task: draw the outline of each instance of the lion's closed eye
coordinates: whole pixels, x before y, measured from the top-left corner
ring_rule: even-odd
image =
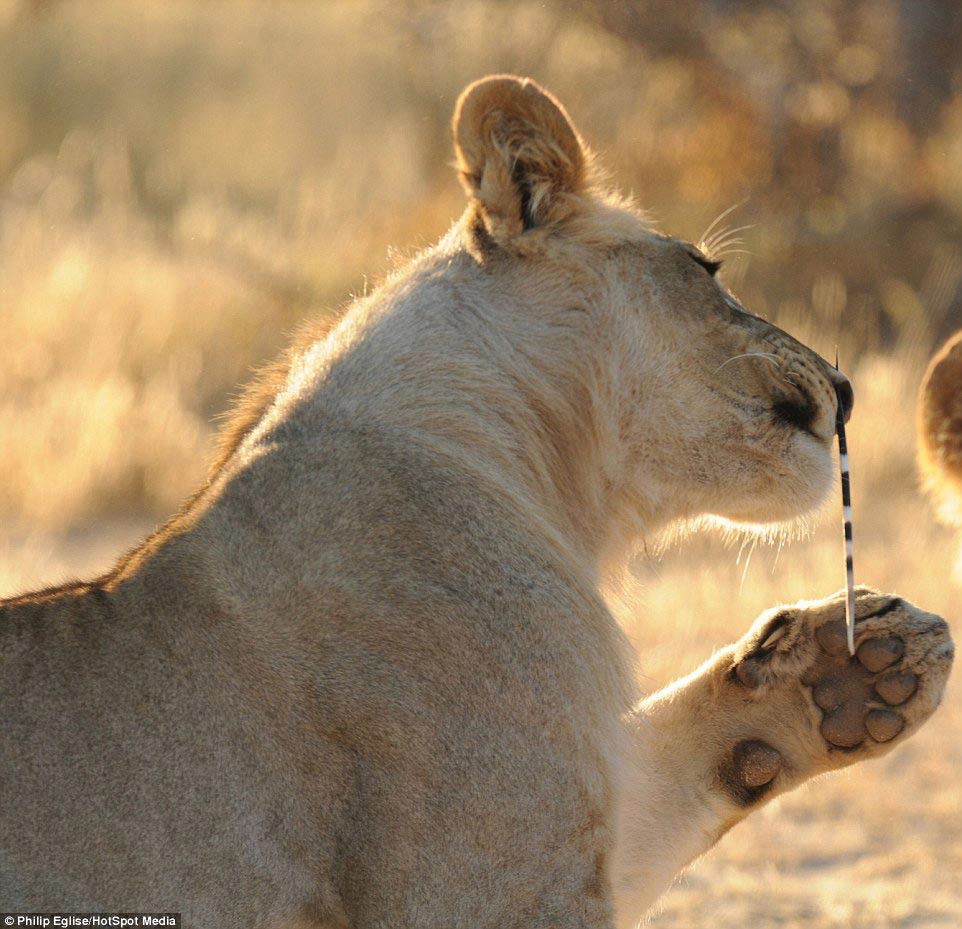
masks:
[[[718,272],[721,268],[723,263],[721,260],[713,260],[698,252],[690,252],[692,259],[708,272],[710,276],[715,277]]]

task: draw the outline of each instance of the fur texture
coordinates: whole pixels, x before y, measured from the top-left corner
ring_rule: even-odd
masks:
[[[942,517],[951,524],[962,525],[962,331],[949,339],[933,357],[924,377],[919,397],[918,418],[918,463],[924,486],[938,503]]]
[[[599,579],[638,539],[707,514],[750,525],[791,520],[819,505],[831,485],[837,373],[813,352],[736,303],[691,245],[655,233],[636,210],[597,186],[591,158],[559,103],[531,81],[501,76],[469,86],[457,107],[453,137],[469,206],[447,236],[355,306],[329,335],[301,342],[241,406],[209,481],[178,516],[103,579],[8,600],[0,618],[0,899],[8,910],[179,910],[189,927],[607,927],[633,924],[681,867],[765,798],[856,756],[831,755],[819,733],[819,712],[801,681],[817,627],[836,616],[838,601],[802,606],[784,651],[765,655],[769,676],[750,692],[732,675],[754,637],[646,703],[637,703],[631,653],[598,591]],[[759,794],[738,786],[740,765],[739,744],[762,736],[785,764]],[[900,739],[934,710],[948,666],[944,650],[916,672],[928,675]],[[945,639],[937,620],[907,606],[898,614]],[[890,747],[868,739],[859,758]]]

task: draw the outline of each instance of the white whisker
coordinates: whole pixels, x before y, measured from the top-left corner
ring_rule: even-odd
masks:
[[[785,540],[784,537],[779,537],[775,557],[773,563],[772,562],[771,574],[774,575],[778,562],[780,554],[784,545]]]
[[[760,357],[768,360],[778,371],[779,367],[777,356],[771,353],[757,352],[752,352],[734,356],[723,363],[716,369],[715,374],[727,365],[734,361],[744,358]]]
[[[741,593],[743,589],[749,566],[753,554],[756,548],[758,539],[757,536],[751,539],[751,545],[743,569],[739,585],[739,593]]]
[[[734,228],[722,228],[713,236],[709,239],[704,241],[703,244],[707,254],[712,255],[732,244],[742,244],[743,240],[739,237],[739,233],[747,231],[754,228],[754,224],[750,224]]]
[[[746,203],[748,198],[746,197],[731,206],[720,213],[711,223],[699,239],[699,243],[704,243],[715,228],[717,224],[734,211]]]
[[[727,247],[721,250],[717,250],[712,253],[713,260],[718,260],[729,255],[753,255],[754,253],[748,249],[736,248],[729,248]]]

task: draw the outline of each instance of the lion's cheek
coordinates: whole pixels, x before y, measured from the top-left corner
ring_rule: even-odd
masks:
[[[719,455],[716,490],[707,508],[711,514],[741,524],[755,524],[762,527],[794,522],[815,513],[829,496],[833,485],[834,471],[830,449],[822,441],[804,433],[786,434],[783,429],[769,433],[731,457]]]

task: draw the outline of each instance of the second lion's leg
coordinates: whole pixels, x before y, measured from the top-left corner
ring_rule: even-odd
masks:
[[[635,755],[625,774],[614,882],[619,925],[633,925],[684,866],[711,847],[728,829],[766,801],[821,773],[880,755],[912,734],[937,707],[948,676],[953,650],[947,624],[899,599],[861,588],[857,600],[856,657],[849,656],[845,639],[843,594],[763,614],[740,641],[716,655],[701,668],[643,702],[629,722],[635,739]]]

